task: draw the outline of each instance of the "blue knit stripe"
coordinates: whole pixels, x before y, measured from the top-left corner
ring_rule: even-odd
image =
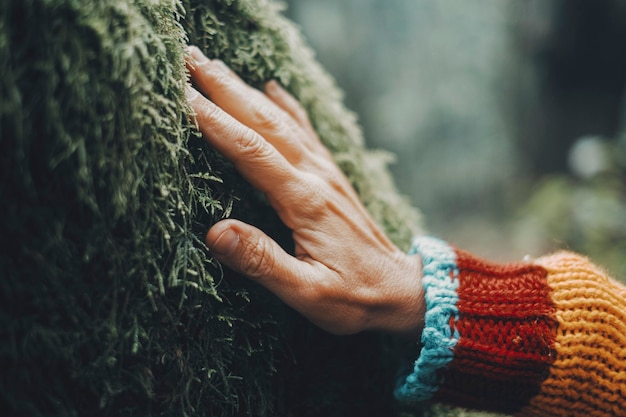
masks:
[[[413,371],[399,384],[394,393],[397,399],[414,402],[430,400],[438,390],[442,382],[439,371],[447,366],[454,357],[454,349],[459,339],[459,332],[455,329],[451,329],[450,318],[458,319],[458,271],[455,252],[446,242],[432,237],[419,237],[414,239],[409,254],[419,254],[422,259],[422,280],[425,293],[426,312],[425,317],[425,324],[421,339],[422,347],[420,354],[414,365]]]

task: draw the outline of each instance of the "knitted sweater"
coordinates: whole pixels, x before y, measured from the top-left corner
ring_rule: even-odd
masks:
[[[410,402],[437,401],[464,407],[527,416],[586,416],[626,416],[626,288],[582,256],[564,252],[519,264],[499,265],[487,262],[434,238],[422,237],[414,240],[412,252],[422,256],[426,311],[421,351],[411,374],[402,380],[396,391],[396,397]]]

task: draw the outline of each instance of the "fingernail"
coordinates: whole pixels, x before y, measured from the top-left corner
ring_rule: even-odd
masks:
[[[227,229],[220,234],[216,240],[210,248],[211,252],[219,256],[227,256],[233,252],[237,245],[239,241],[239,236],[233,229]]]
[[[189,49],[192,57],[197,64],[203,64],[205,63],[210,60],[203,54],[199,48],[195,46],[191,46]]]
[[[185,89],[185,94],[188,101],[191,101],[197,97],[200,93],[195,89],[188,84],[186,84]]]
[[[272,93],[276,93],[278,90],[278,86],[279,86],[276,80],[269,80],[271,81],[267,82],[265,88],[267,92]]]

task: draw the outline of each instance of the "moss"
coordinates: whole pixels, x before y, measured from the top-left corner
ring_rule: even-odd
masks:
[[[304,103],[317,130],[355,186],[369,209],[396,243],[404,247],[419,224],[416,212],[394,191],[385,168],[385,156],[365,151],[354,116],[341,105],[342,95],[318,64],[294,27],[280,15],[280,5],[262,0],[231,1],[117,0],[10,0],[0,3],[0,202],[0,232],[4,248],[0,258],[0,364],[0,398],[9,415],[345,415],[386,413],[393,408],[382,382],[372,375],[391,369],[386,345],[374,334],[337,339],[316,329],[263,290],[223,269],[207,253],[202,237],[212,223],[232,215],[263,227],[289,249],[290,235],[264,201],[234,171],[231,166],[201,140],[190,124],[182,90],[185,80],[184,47],[189,41],[199,45],[211,56],[220,58],[255,86],[275,77]]]

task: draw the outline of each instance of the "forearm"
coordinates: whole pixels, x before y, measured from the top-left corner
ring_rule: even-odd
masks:
[[[532,416],[562,415],[573,416],[609,416],[624,415],[623,404],[626,400],[626,289],[583,257],[569,253],[560,253],[530,262],[511,265],[498,265],[483,261],[466,252],[457,250],[438,240],[419,238],[413,246],[423,259],[423,276],[427,307],[421,352],[413,373],[397,390],[397,396],[410,401],[433,400],[466,407]]]

